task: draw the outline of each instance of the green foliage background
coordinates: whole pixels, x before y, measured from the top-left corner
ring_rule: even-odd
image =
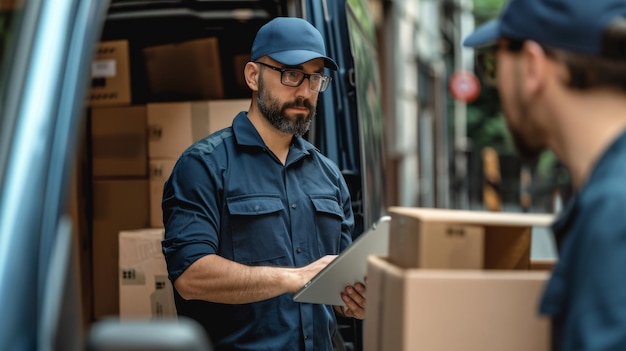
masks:
[[[493,147],[499,155],[517,158],[511,138],[508,132],[500,101],[496,87],[481,83],[481,92],[478,98],[467,106],[467,133],[472,142],[474,154],[480,155],[481,150],[487,146]],[[531,167],[534,172],[534,197],[550,198],[551,187],[557,184],[566,187],[570,180],[568,174],[551,151],[547,149]],[[497,17],[506,4],[507,0],[473,0],[473,11],[476,27]],[[503,187],[515,188],[518,181],[517,177],[510,179],[503,179]],[[518,165],[523,162],[518,158]]]
[[[496,88],[485,84],[481,81],[481,92],[478,98],[467,106],[467,127],[468,135],[472,140],[474,148],[477,152],[487,145],[493,147],[501,154],[509,154],[514,151],[511,142],[502,113],[499,96]],[[473,0],[473,12],[475,19],[475,26],[477,27],[490,20],[496,18],[505,2],[505,0]]]
[[[496,17],[505,3],[505,0],[473,0],[474,15],[477,23],[476,24],[478,25]]]

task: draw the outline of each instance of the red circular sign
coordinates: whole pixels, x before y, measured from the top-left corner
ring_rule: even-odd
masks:
[[[478,79],[472,72],[466,71],[457,71],[450,77],[449,84],[449,89],[453,97],[457,100],[468,103],[474,101],[478,96],[480,92],[480,84]]]

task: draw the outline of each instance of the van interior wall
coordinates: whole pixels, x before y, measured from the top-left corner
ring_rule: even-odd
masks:
[[[142,50],[146,48],[160,45],[180,43],[197,39],[215,37],[218,41],[221,65],[221,79],[224,85],[224,98],[247,98],[251,94],[236,85],[235,69],[233,65],[233,56],[249,54],[254,35],[258,29],[265,23],[266,19],[256,19],[245,22],[238,22],[233,19],[213,22],[207,24],[195,17],[177,17],[175,18],[161,18],[139,19],[135,21],[119,20],[107,22],[105,26],[102,38],[103,41],[109,40],[126,39],[129,43],[129,55],[131,71],[132,104],[140,104],[159,102],[194,100],[195,96],[174,95],[168,96],[150,94]]]

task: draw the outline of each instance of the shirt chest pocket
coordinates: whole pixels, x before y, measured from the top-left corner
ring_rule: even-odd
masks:
[[[234,260],[238,262],[253,265],[257,265],[265,263],[274,264],[285,264],[286,253],[290,246],[289,236],[283,217],[285,213],[285,208],[280,198],[271,196],[248,196],[244,197],[227,198],[227,204],[230,215],[231,228],[230,233],[233,245],[233,252]]]
[[[322,255],[329,254],[338,254],[340,249],[342,231],[341,227],[343,216],[343,212],[336,199],[337,198],[326,196],[311,196],[311,200],[315,209],[316,235],[320,252]]]

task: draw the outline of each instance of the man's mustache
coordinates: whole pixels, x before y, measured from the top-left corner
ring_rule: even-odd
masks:
[[[305,107],[309,109],[310,110],[312,110],[313,107],[311,103],[307,100],[301,99],[303,100],[297,100],[292,102],[288,102],[283,105],[283,108],[298,107]]]

